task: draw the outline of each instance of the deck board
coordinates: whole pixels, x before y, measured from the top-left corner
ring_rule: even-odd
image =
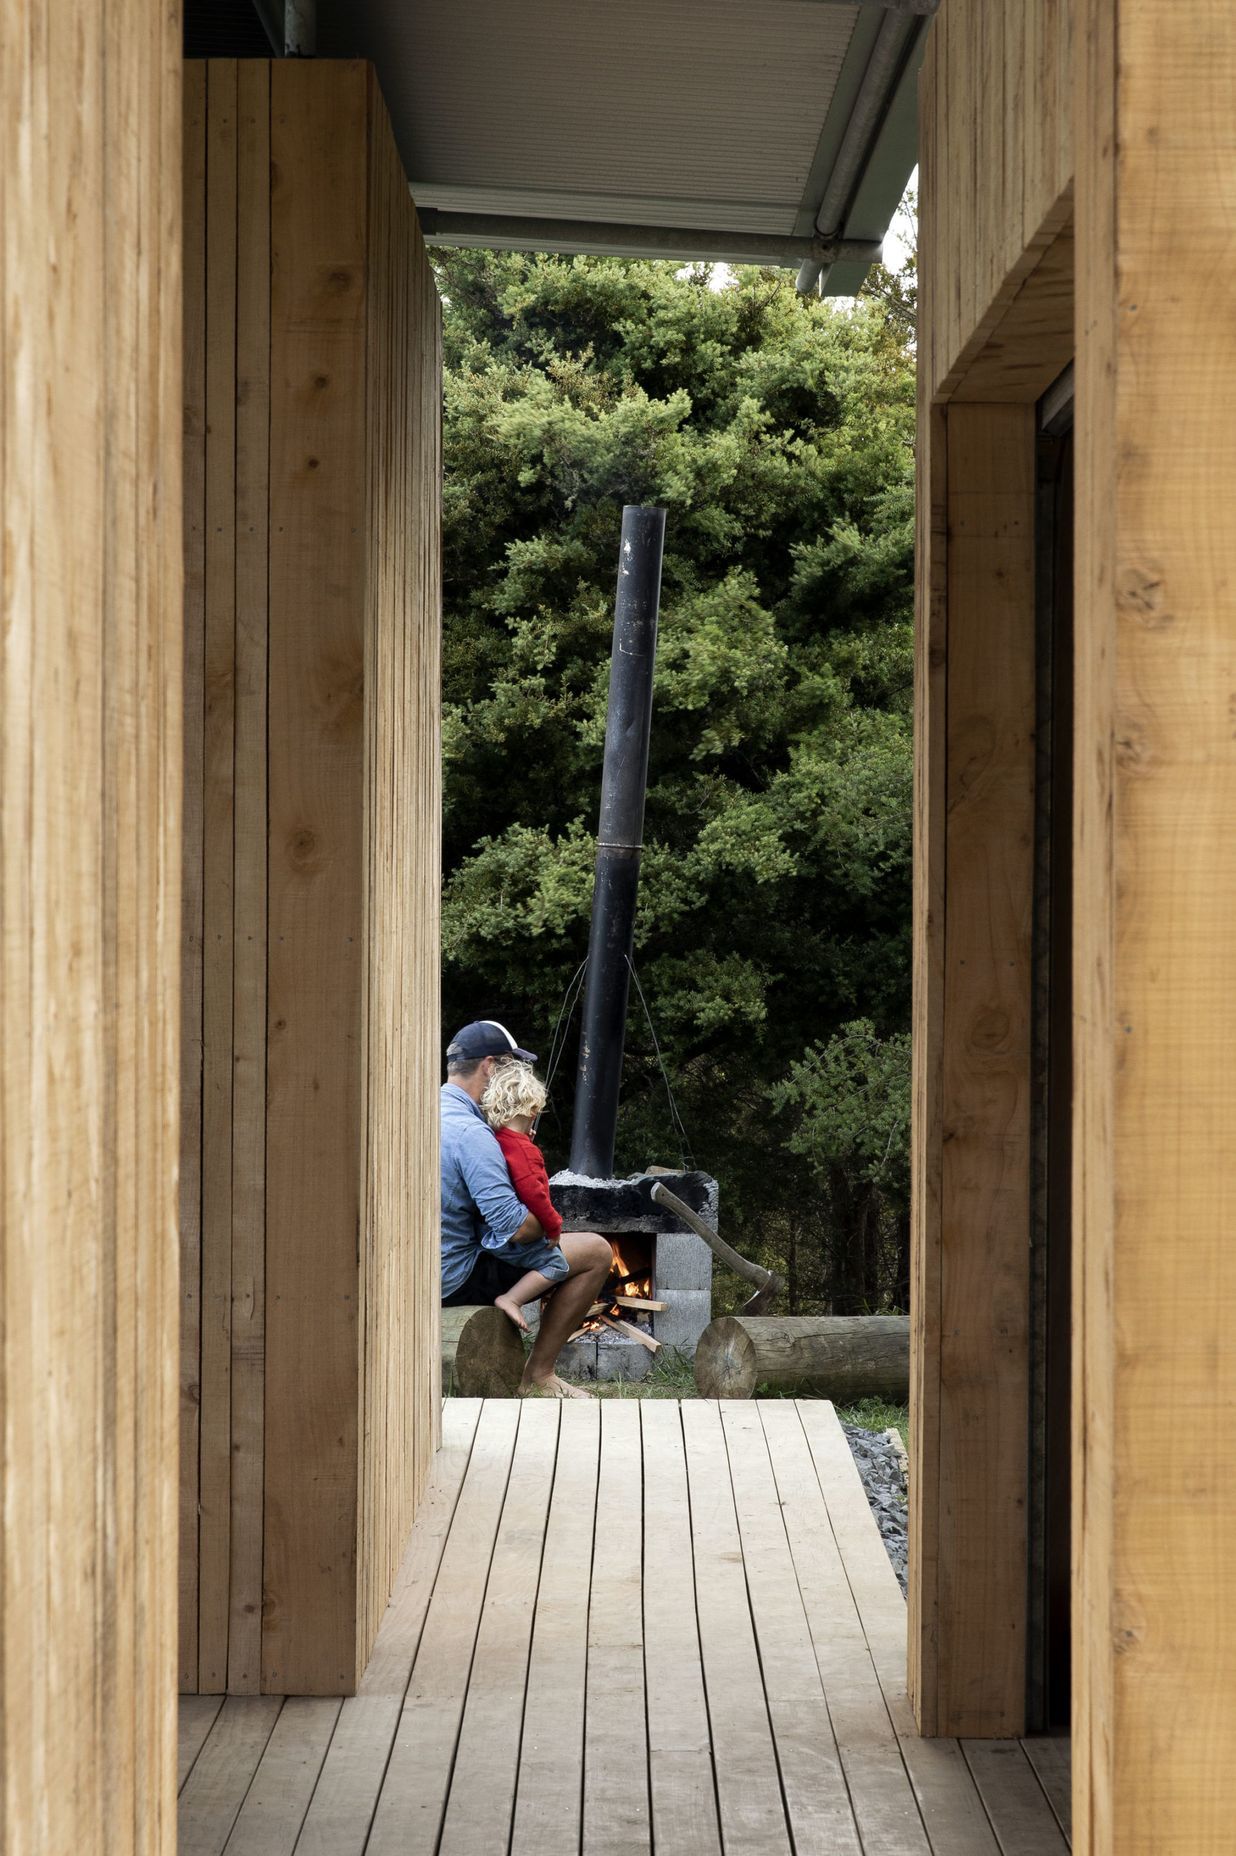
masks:
[[[457,1749],[440,1848],[445,1856],[489,1856],[508,1845],[513,1817],[531,1641],[558,1440],[560,1406],[555,1402],[529,1400],[523,1405],[512,1468],[491,1566]]]
[[[292,1856],[322,1768],[341,1707],[339,1699],[293,1698],[286,1700],[266,1745],[226,1847],[227,1856]]]
[[[183,1789],[223,1702],[223,1696],[190,1694],[180,1697],[178,1725],[178,1792]]]
[[[374,1650],[356,1695],[345,1700],[296,1850],[298,1856],[363,1856],[435,1582],[469,1464],[482,1404],[476,1399],[447,1400],[443,1415],[442,1442]],[[477,1478],[487,1478],[494,1470],[492,1459],[478,1465]]]
[[[719,1407],[716,1402],[687,1401],[681,1406],[687,1456],[700,1633],[724,1846],[754,1856],[790,1856],[791,1844],[780,1784],[780,1774],[747,1593],[747,1582]]]
[[[570,1856],[580,1850],[584,1764],[584,1735],[590,1595],[599,1464],[600,1408],[596,1401],[564,1403],[560,1418],[559,1452],[547,1526],[525,1704],[511,1856]]]
[[[282,1700],[272,1697],[229,1697],[222,1705],[180,1794],[178,1856],[222,1856],[282,1707]]]
[[[766,1440],[784,1528],[865,1856],[928,1856],[930,1846],[846,1575],[799,1414],[790,1401],[769,1400],[754,1407]]]
[[[833,1856],[862,1856],[857,1829],[783,1518],[758,1405],[755,1401],[732,1401],[721,1408],[744,1565],[766,1695],[796,1856],[816,1851]]]
[[[743,1856],[1060,1856],[1068,1847],[1068,1742],[921,1742],[914,1733],[905,1692],[906,1610],[832,1407],[822,1402],[608,1401],[599,1406],[448,1400],[443,1446],[359,1695],[346,1701],[183,1698],[180,1856],[484,1856],[508,1848],[518,1856]]]
[[[465,1485],[445,1548],[366,1849],[369,1856],[416,1856],[438,1848],[490,1568],[513,1458],[521,1409],[519,1401],[489,1401],[482,1411]]]
[[[582,1845],[584,1856],[641,1856],[652,1849],[642,1607],[642,1444],[638,1402],[608,1401],[601,1408],[601,1450],[589,1615]]]
[[[1001,1856],[1000,1845],[957,1740],[920,1738],[915,1729],[906,1687],[907,1630],[904,1601],[864,1495],[856,1467],[831,1406],[801,1399],[796,1405],[828,1511],[829,1524],[900,1749],[933,1851],[939,1856]]]
[[[1043,1851],[1054,1856],[1065,1856],[1068,1847],[1042,1785],[1019,1740],[966,1740],[961,1746],[996,1833],[1003,1856],[1040,1856]]]
[[[721,1856],[711,1737],[700,1650],[685,1452],[680,1413],[676,1404],[657,1400],[640,1402],[644,1469],[644,1630],[654,1847],[683,1856]]]
[[[1053,1736],[1040,1736],[1024,1740],[1022,1744],[1044,1790],[1066,1838],[1071,1838],[1071,1745],[1068,1738]]]

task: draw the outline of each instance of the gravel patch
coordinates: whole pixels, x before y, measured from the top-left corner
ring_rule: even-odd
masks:
[[[895,1432],[880,1432],[849,1425],[842,1425],[888,1555],[904,1594],[907,1587],[908,1514],[905,1456],[900,1438]]]

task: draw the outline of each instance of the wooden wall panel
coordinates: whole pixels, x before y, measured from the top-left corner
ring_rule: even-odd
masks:
[[[921,324],[921,358],[933,397],[950,397],[976,352],[983,348],[1028,276],[1069,217],[1072,173],[1071,97],[1072,13],[1077,0],[946,0],[930,29],[920,81],[920,280],[931,297],[931,317]]]
[[[437,1130],[440,813],[439,521],[441,340],[438,298],[390,128],[376,91],[371,100],[370,229],[367,342],[369,575],[365,649],[367,909],[365,931],[365,1190],[362,1283],[362,1428],[359,1632],[363,1648],[377,1630],[400,1558],[406,1530],[438,1440]]]
[[[916,924],[914,1447],[915,1518],[910,1613],[910,1683],[923,1732],[953,1735],[1017,1735],[1024,1723],[1030,1058],[1029,997],[1034,797],[1034,414],[1030,406],[955,405],[928,426],[933,461],[925,478],[920,590],[918,826],[919,861]]]
[[[226,1686],[227,1661],[231,1448],[231,1245],[214,1239],[231,1230],[232,1208],[233,821],[235,630],[236,60],[217,64],[207,94],[206,298],[205,649],[203,837],[203,992],[202,1305],[199,1521],[199,1662],[203,1689],[220,1690]]]
[[[948,639],[946,413],[925,403],[924,379],[920,378],[916,586],[912,1084],[912,1344],[911,1447],[915,1471],[909,1482],[911,1575],[908,1586],[908,1687],[923,1733],[936,1733],[937,1699],[934,1663],[938,1641],[936,1603],[939,1531],[940,1319],[943,1133],[943,1036],[946,902],[947,654]]]
[[[198,1688],[199,1437],[201,1344],[203,857],[205,658],[206,253],[205,246],[206,116],[205,66],[186,66],[183,118],[184,360],[184,611],[182,900],[180,1237],[180,1440],[179,1685],[183,1692]]]
[[[0,725],[5,820],[0,840],[0,1410],[5,1519],[0,1564],[0,1841],[13,1856],[55,1851],[169,1851],[174,1845],[176,1408],[176,1126],[178,1089],[181,716],[180,249],[180,70],[176,20],[145,0],[121,0],[106,9],[10,8],[0,43],[0,232],[4,326],[0,355],[0,488],[4,611],[0,639]]]
[[[231,1203],[230,1422],[228,1692],[252,1694],[260,1691],[262,1621],[266,1264],[265,1260],[267,972],[267,709],[270,399],[270,73],[263,62],[247,61],[238,66],[236,246],[234,757],[233,829]]]
[[[1187,0],[1167,11],[1144,0],[1084,0],[1078,74],[1078,440],[1075,1195],[1081,1236],[1076,1280],[1075,1475],[1075,1847],[1088,1856],[1204,1856],[1230,1847],[1236,1799],[1236,1575],[1230,1550],[1232,1491],[1225,1417],[1236,1395],[1236,1131],[1232,1055],[1236,1040],[1236,726],[1236,583],[1231,570],[1232,507],[1236,489],[1236,388],[1230,282],[1236,239],[1236,129],[1231,108],[1236,18],[1225,0]]]
[[[437,1432],[436,1125],[439,836],[439,315],[436,291],[373,76],[362,64],[221,62],[189,68],[189,97],[203,96],[207,170],[188,148],[185,186],[198,189],[206,259],[197,301],[185,304],[191,354],[203,347],[205,422],[186,417],[187,481],[205,486],[203,834],[203,1117],[186,1125],[186,1179],[201,1178],[200,1243],[191,1206],[184,1225],[184,1266],[202,1279],[200,1510],[181,1538],[184,1609],[196,1594],[197,1656],[181,1651],[185,1686],[234,1692],[349,1693],[368,1654],[427,1469]]]
[[[1078,24],[1077,104],[1095,115],[1078,133],[1076,199],[1079,229],[1102,245],[1079,264],[1077,314],[1087,338],[1079,344],[1076,378],[1077,407],[1075,545],[1074,889],[1073,1320],[1072,1438],[1073,1586],[1073,1819],[1075,1840],[1081,1856],[1115,1856],[1114,1827],[1120,1807],[1114,1795],[1117,1663],[1111,1638],[1115,1606],[1115,1430],[1116,1344],[1111,1283],[1116,1205],[1116,1027],[1115,762],[1117,747],[1115,578],[1118,557],[1117,498],[1099,499],[1097,485],[1115,486],[1118,451],[1116,239],[1116,12],[1082,0]]]
[[[948,601],[945,962],[943,1008],[940,1294],[940,1377],[937,1595],[943,1617],[965,1621],[938,1633],[936,1680],[952,1734],[1017,1734],[1024,1724],[1024,1651],[1030,1086],[1030,972],[1034,794],[1034,408],[954,405],[947,413]]]
[[[283,63],[272,70],[272,279],[269,1044],[268,1066],[266,1584],[263,1679],[268,1691],[345,1693],[355,1680],[359,1340],[356,1244],[360,1215],[363,854],[365,545],[364,541],[367,110],[363,69]]]

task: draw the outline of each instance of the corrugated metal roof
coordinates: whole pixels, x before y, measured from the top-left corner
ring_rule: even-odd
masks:
[[[828,150],[840,144],[883,12],[881,5],[818,0],[415,0],[319,0],[319,50],[325,55],[363,55],[375,61],[417,204],[493,222],[494,217],[695,229],[710,234],[810,235],[829,174]],[[884,0],[911,15],[930,0]]]

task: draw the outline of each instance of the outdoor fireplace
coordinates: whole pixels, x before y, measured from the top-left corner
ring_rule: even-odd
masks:
[[[717,1184],[702,1171],[636,1176],[620,1180],[586,1180],[566,1171],[551,1180],[551,1193],[568,1229],[597,1230],[611,1239],[616,1263],[599,1301],[598,1310],[561,1355],[561,1369],[569,1375],[607,1380],[644,1378],[657,1358],[677,1354],[690,1360],[700,1336],[711,1319],[712,1254],[707,1244],[649,1196],[652,1177],[664,1177],[676,1195],[714,1226],[717,1214]]]

